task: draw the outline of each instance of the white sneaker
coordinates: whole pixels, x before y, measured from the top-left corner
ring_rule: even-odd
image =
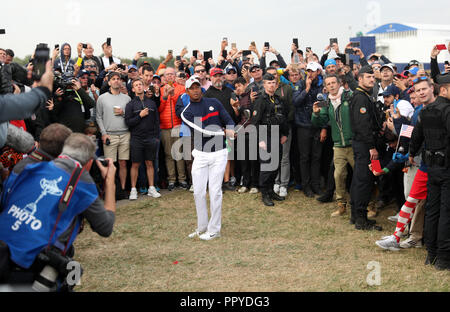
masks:
[[[157,192],[155,187],[153,186],[151,186],[148,191],[148,194],[146,195],[153,197],[153,198],[157,198],[161,197],[161,194]]]
[[[286,187],[280,187],[279,192],[279,196],[284,197],[288,196],[287,195],[287,191]]]
[[[389,221],[396,222],[398,221],[399,213],[397,213],[397,214],[393,216],[389,216],[388,219]]]
[[[193,193],[194,191],[194,187],[192,184],[189,190],[189,191]]]
[[[129,196],[129,200],[137,200],[138,196],[138,194],[136,188],[132,188]]]
[[[197,230],[194,231],[194,232],[188,235],[188,238],[192,238],[191,239],[196,237],[200,237],[201,234],[206,233],[203,231],[201,232]]]
[[[278,194],[280,191],[280,185],[276,184],[274,184],[273,191]]]
[[[410,248],[414,248],[412,247],[418,248],[422,248],[422,244],[421,240],[417,241],[411,238],[408,238],[400,243],[400,247],[405,249]]]
[[[251,188],[249,192],[249,194],[255,194],[259,192],[257,188]]]
[[[238,193],[243,193],[247,192],[248,188],[244,186],[243,185],[240,189],[239,187]]]
[[[202,240],[212,240],[212,239],[220,237],[220,233],[214,233],[206,232],[202,234],[198,237]]]
[[[386,238],[375,242],[375,244],[381,248],[393,251],[398,251],[400,250],[400,246],[396,239],[394,235],[392,235]]]

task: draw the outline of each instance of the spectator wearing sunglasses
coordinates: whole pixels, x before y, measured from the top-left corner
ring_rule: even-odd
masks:
[[[86,42],[87,48],[82,48],[82,43],[79,43],[77,47],[78,57],[81,58],[81,52],[84,52],[84,56],[82,59],[81,69],[92,70],[94,70],[92,66],[87,66],[87,61],[94,61],[96,66],[96,71],[98,74],[100,67],[101,69],[102,64],[99,58],[95,56],[94,55],[94,49],[92,45],[93,44],[87,43]],[[89,62],[89,64],[93,64],[91,63]]]
[[[187,78],[188,78],[186,73],[181,71],[180,71],[176,73],[176,80],[174,81],[180,85],[185,86],[185,85]]]
[[[194,66],[194,75],[197,77],[201,84],[201,88],[207,91],[212,84],[212,82],[208,79],[207,78],[207,74],[205,66],[201,64],[198,64]]]
[[[238,76],[237,73],[236,67],[232,66],[230,66],[225,69],[225,86],[233,90],[235,90],[234,83]]]

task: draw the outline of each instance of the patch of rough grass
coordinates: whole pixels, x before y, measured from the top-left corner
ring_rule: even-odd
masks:
[[[373,243],[380,237],[391,234],[395,224],[386,220],[387,216],[394,214],[393,207],[383,209],[376,220],[383,226],[383,231],[357,231],[349,222],[349,212],[341,217],[329,217],[335,208],[335,203],[322,204],[291,189],[286,202],[276,202],[274,207],[266,207],[262,204],[260,195],[225,192],[223,200],[221,238],[206,242],[190,239],[186,236],[196,228],[196,214],[192,193],[184,191],[165,193],[158,199],[142,197],[136,202],[123,201],[118,204],[114,231],[110,238],[101,238],[87,227],[76,242],[76,259],[83,265],[84,273],[78,291],[173,291],[177,292],[204,291],[233,291],[242,292],[276,291],[280,292],[303,291],[364,291],[449,291],[450,275],[423,264],[426,254],[424,249],[412,249],[393,252],[382,250]],[[381,286],[369,286],[366,281],[369,271],[366,265],[372,261],[379,262],[381,273]]]

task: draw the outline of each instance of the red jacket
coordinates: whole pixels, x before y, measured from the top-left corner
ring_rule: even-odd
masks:
[[[181,125],[181,119],[176,116],[175,109],[176,104],[179,96],[185,93],[185,87],[176,83],[173,84],[175,89],[174,91],[174,95],[169,95],[166,101],[163,99],[164,95],[164,91],[165,91],[163,87],[161,87],[160,96],[160,104],[159,108],[160,118],[160,129],[171,129],[177,126]]]

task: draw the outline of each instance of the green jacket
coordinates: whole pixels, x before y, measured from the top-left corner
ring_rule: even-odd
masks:
[[[331,127],[332,137],[335,147],[348,147],[352,145],[352,142],[351,142],[353,134],[351,129],[350,114],[350,102],[352,95],[352,91],[344,91],[341,97],[341,105],[339,105],[336,111],[333,106],[330,99],[327,100],[329,106],[325,107],[322,107],[318,114],[312,113],[311,121],[314,126],[318,127],[322,127],[329,124]]]

